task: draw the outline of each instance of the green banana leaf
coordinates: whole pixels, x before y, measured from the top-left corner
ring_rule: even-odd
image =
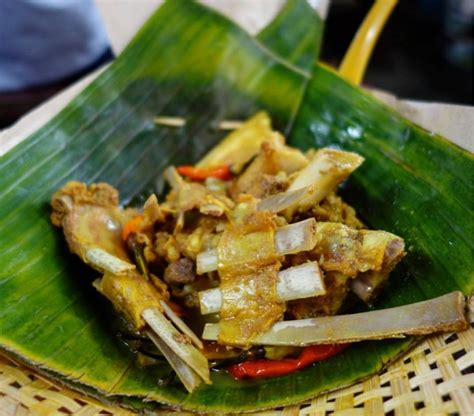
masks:
[[[145,371],[135,366],[135,358],[116,338],[115,314],[108,303],[90,286],[95,274],[67,251],[63,237],[50,224],[48,202],[53,192],[68,180],[107,181],[119,188],[124,205],[155,188],[156,182],[165,166],[197,159],[222,137],[222,133],[211,128],[221,119],[244,119],[263,107],[270,112],[279,130],[287,131],[299,107],[318,48],[322,23],[305,2],[291,0],[278,17],[263,33],[263,42],[296,18],[306,28],[304,42],[292,56],[293,62],[287,62],[278,54],[294,50],[299,38],[292,36],[264,48],[231,22],[209,9],[185,0],[174,0],[166,3],[149,21],[119,58],[60,114],[0,159],[1,266],[0,285],[0,345],[4,350],[66,383],[91,394],[140,408],[142,404],[134,398],[145,398],[153,404],[162,402],[192,409],[237,410],[248,388],[222,375],[215,375],[214,385],[189,396],[178,381],[159,387],[158,380],[168,380],[172,369],[166,364]],[[155,126],[152,119],[159,114],[186,117],[187,125],[179,129]],[[268,390],[268,397],[252,403],[252,407],[270,406],[278,402],[278,395]],[[222,380],[237,392],[226,397],[221,394]],[[285,79],[278,90],[271,87]]]
[[[473,156],[408,122],[355,87],[348,84],[327,69],[317,66],[310,81],[315,46],[305,37],[288,38],[271,36],[294,21],[295,9],[307,7],[300,1],[291,1],[279,17],[257,37],[266,49],[225,19],[203,7],[184,0],[172,0],[156,13],[118,60],[58,116],[0,160],[0,247],[0,347],[89,393],[138,408],[144,405],[140,401],[145,395],[151,406],[160,401],[193,410],[226,412],[257,409],[294,403],[374,373],[410,345],[412,340],[358,343],[338,356],[294,374],[274,379],[236,382],[224,373],[213,374],[213,386],[205,386],[188,396],[177,381],[158,387],[157,378],[166,379],[170,373],[168,365],[142,370],[135,367],[132,355],[117,340],[114,327],[115,315],[108,304],[90,287],[92,272],[68,253],[61,235],[50,226],[48,201],[53,191],[69,179],[110,182],[120,189],[124,204],[156,187],[157,176],[167,164],[195,161],[222,136],[208,127],[223,118],[244,118],[263,108],[270,112],[277,128],[290,133],[290,143],[300,147],[331,145],[357,151],[366,157],[366,162],[344,189],[345,196],[359,209],[368,224],[400,234],[408,241],[409,255],[392,278],[392,286],[377,307],[408,303],[457,289],[472,293],[472,204],[473,185],[468,172],[473,172]],[[183,116],[189,121],[183,129],[157,128],[151,119],[158,114]]]
[[[305,0],[289,0],[282,9],[273,21],[258,34],[256,38],[270,50],[286,60],[286,62],[294,65],[309,72],[312,71],[315,60],[319,55],[323,32],[323,23],[318,14],[313,11]]]
[[[474,183],[472,174],[474,170],[474,156],[438,135],[430,133],[402,118],[399,114],[378,102],[368,94],[344,81],[332,71],[317,65],[289,139],[294,145],[304,148],[310,147],[335,146],[357,152],[366,158],[364,164],[352,176],[344,191],[344,196],[373,228],[388,230],[405,237],[408,255],[396,273],[391,290],[384,299],[380,299],[378,306],[384,308],[435,297],[450,291],[460,290],[469,295],[474,289],[474,213],[473,209]]]

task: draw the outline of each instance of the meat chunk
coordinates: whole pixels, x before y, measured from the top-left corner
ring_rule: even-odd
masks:
[[[178,260],[169,264],[166,268],[164,274],[164,278],[165,282],[172,285],[175,284],[185,284],[190,283],[194,281],[196,277],[195,267],[194,262],[190,259],[186,258],[182,258]]]
[[[80,182],[70,181],[53,195],[51,202],[53,210],[51,217],[52,224],[61,228],[63,218],[69,214],[76,206],[87,205],[108,208],[117,208],[119,200],[119,195],[117,190],[111,186],[105,183],[92,184],[88,186]]]

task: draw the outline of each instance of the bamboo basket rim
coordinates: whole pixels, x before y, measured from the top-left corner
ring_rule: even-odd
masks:
[[[315,416],[338,415],[336,416],[395,415],[474,414],[474,296],[468,301],[471,326],[466,331],[435,335],[427,338],[396,360],[381,372],[353,385],[323,394],[303,403],[261,412],[252,415]],[[132,411],[106,404],[57,383],[7,356],[0,354],[0,416],[69,414],[76,415],[134,415]],[[177,414],[171,410],[158,410],[156,415]],[[193,414],[188,412],[178,414]]]

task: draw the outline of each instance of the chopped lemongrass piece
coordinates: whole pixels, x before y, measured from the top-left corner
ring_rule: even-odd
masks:
[[[214,288],[198,292],[199,301],[201,314],[204,315],[219,312],[222,306],[222,294],[220,288]]]
[[[213,271],[217,270],[218,266],[218,254],[217,249],[212,249],[204,251],[198,254],[196,258],[196,271],[199,275]]]
[[[304,251],[312,250],[316,244],[316,222],[314,218],[311,218],[306,220],[295,223],[279,228],[275,233],[275,248],[278,255],[282,255],[295,254]]]
[[[306,197],[312,188],[310,187],[304,187],[294,191],[290,191],[278,193],[260,201],[257,205],[257,210],[261,211],[265,211],[267,210],[274,213],[277,213],[293,207],[301,201],[305,197]]]
[[[163,173],[163,175],[166,180],[173,189],[178,189],[182,183],[183,181],[182,177],[180,176],[175,167],[176,166],[169,166]]]
[[[259,345],[305,346],[315,344],[330,344],[403,337],[407,335],[424,335],[436,332],[456,331],[465,329],[468,324],[465,314],[465,300],[463,294],[457,291],[430,300],[388,309],[345,315],[321,317],[317,318],[278,322],[267,332],[253,339],[250,344]],[[219,324],[206,324],[202,338],[206,340],[217,340],[219,335]]]
[[[315,296],[325,295],[326,291],[324,281],[321,275],[317,262],[309,262],[301,265],[289,268],[283,271],[279,272],[277,283],[277,295],[280,300],[287,301]],[[198,292],[199,297],[201,314],[207,314],[219,312],[222,305],[222,294],[219,288],[216,288]]]
[[[277,255],[281,256],[310,250],[314,248],[316,243],[316,222],[313,217],[306,220],[282,227],[276,230],[274,238],[275,248]],[[198,275],[213,271],[218,270],[218,254],[217,249],[212,249],[199,253],[196,258],[196,267]]]
[[[203,350],[203,345],[201,341],[194,333],[186,324],[164,301],[160,301],[160,305],[161,305],[166,316],[174,323],[176,327],[184,333],[199,349]]]
[[[102,271],[107,271],[119,275],[124,274],[131,270],[133,270],[137,267],[131,263],[125,261],[99,248],[93,248],[85,250],[85,262],[89,264]]]
[[[330,194],[329,193],[357,168],[361,165],[364,159],[359,154],[328,148],[323,148],[318,151],[308,165],[299,172],[295,179],[289,187],[287,191],[292,191],[309,186],[313,186],[312,190],[307,197],[302,200],[299,204],[299,208],[304,210],[314,206]]]
[[[196,372],[183,361],[167,344],[151,330],[148,329],[144,331],[150,339],[156,346],[163,355],[174,370],[188,392],[192,392],[203,382]]]
[[[467,308],[466,306],[468,318],[469,322],[473,323],[474,321],[474,295],[472,295],[468,297],[467,302]]]
[[[308,262],[279,272],[277,284],[277,293],[281,300],[287,301],[316,296],[320,296],[325,294],[326,290],[323,277],[321,273],[317,262]]]
[[[162,116],[158,116],[154,118],[154,123],[158,125],[162,125],[172,127],[181,127],[185,125],[186,124],[186,120],[180,117]]]
[[[205,356],[197,349],[193,346],[189,338],[185,335],[179,332],[165,316],[157,308],[148,308],[143,311],[142,316],[145,321],[153,331],[180,359],[194,370],[207,384],[211,384],[209,370],[208,362]]]

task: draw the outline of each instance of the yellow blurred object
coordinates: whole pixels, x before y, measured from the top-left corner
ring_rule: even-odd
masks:
[[[339,68],[339,73],[341,77],[357,85],[362,81],[368,62],[380,34],[396,4],[398,0],[376,0],[352,41],[350,46]]]

